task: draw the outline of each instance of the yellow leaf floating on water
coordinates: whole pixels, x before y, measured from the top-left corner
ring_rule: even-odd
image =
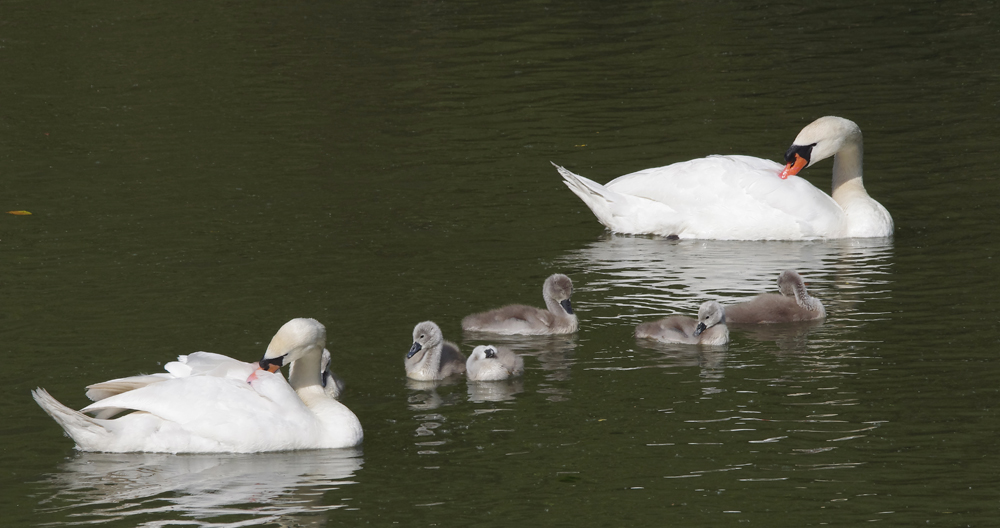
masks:
[[[8,211],[7,214],[16,215],[26,216],[27,215],[32,215],[32,213],[28,211],[23,210],[20,210],[16,211]]]

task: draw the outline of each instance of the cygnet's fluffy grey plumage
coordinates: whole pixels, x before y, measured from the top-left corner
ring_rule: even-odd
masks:
[[[636,337],[643,338],[649,338],[668,343],[698,344],[703,345],[723,345],[729,342],[729,333],[726,323],[727,314],[722,305],[715,301],[709,301],[702,304],[699,311],[698,319],[682,316],[672,316],[659,320],[638,325],[635,331]]]
[[[573,286],[570,278],[562,274],[555,274],[547,278],[543,286],[543,296],[548,310],[522,305],[509,305],[490,311],[469,315],[462,320],[462,328],[467,331],[478,331],[510,335],[534,335],[565,334],[575,332],[578,327],[578,320],[572,309],[571,300]]]
[[[465,372],[466,357],[461,353],[455,344],[444,340],[440,328],[434,322],[426,321],[417,324],[413,331],[413,343],[405,358],[405,366],[408,377],[417,380],[439,380],[455,374],[461,374]]]
[[[822,303],[808,293],[802,277],[795,270],[785,270],[780,274],[777,282],[780,294],[767,293],[758,295],[749,301],[725,307],[727,321],[731,323],[778,323],[814,320],[824,318],[826,314]]]
[[[522,375],[524,371],[524,361],[520,356],[508,349],[491,345],[481,345],[476,347],[470,355],[466,363],[466,373],[469,381],[498,381]]]

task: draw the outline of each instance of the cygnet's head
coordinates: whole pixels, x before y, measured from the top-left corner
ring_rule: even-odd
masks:
[[[795,270],[784,270],[779,276],[777,282],[779,291],[786,296],[795,296],[796,290],[800,288],[804,288],[804,280]]]
[[[819,161],[835,155],[848,142],[861,144],[861,130],[853,121],[834,116],[825,116],[814,121],[802,129],[785,155],[786,166],[781,175],[783,179],[788,175],[794,175],[804,168],[810,166]]]
[[[443,340],[442,332],[436,323],[429,321],[424,321],[416,325],[413,331],[413,343],[406,356],[407,359],[411,358],[420,351],[426,349],[439,345]]]
[[[694,334],[696,337],[706,330],[720,323],[725,323],[725,314],[723,306],[719,303],[715,301],[707,301],[700,306],[698,318],[698,322]]]
[[[547,299],[553,299],[561,305],[567,314],[574,314],[570,300],[573,293],[573,285],[571,280],[568,276],[561,274],[554,274],[547,278],[543,286],[543,296]]]
[[[495,359],[497,356],[497,352],[496,348],[492,345],[481,345],[474,348],[473,352],[471,353],[470,357],[476,360],[491,359]]]
[[[310,353],[321,354],[326,342],[326,334],[325,327],[315,319],[307,318],[295,318],[284,324],[272,338],[263,357],[259,363],[260,368],[274,372],[278,370],[281,366],[289,364]]]

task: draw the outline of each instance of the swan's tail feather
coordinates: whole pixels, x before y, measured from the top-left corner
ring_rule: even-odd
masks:
[[[108,436],[109,432],[99,421],[64,405],[49,394],[45,389],[39,388],[32,391],[32,396],[41,408],[53,418],[76,443],[79,448],[97,443],[98,439]]]
[[[625,202],[625,197],[594,181],[576,174],[556,164],[552,163],[563,178],[564,184],[585,203],[605,226],[612,228],[613,210],[617,202]]]

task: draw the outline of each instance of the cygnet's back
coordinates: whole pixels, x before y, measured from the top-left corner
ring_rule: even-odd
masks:
[[[815,320],[825,317],[825,309],[819,300],[809,295],[802,277],[793,270],[786,270],[779,274],[778,283],[780,294],[767,293],[758,295],[749,301],[729,306],[725,309],[728,323],[749,323],[754,324],[777,323]]]
[[[466,359],[455,344],[444,340],[440,328],[430,320],[416,324],[413,333],[413,343],[405,358],[404,363],[408,377],[417,380],[439,380],[455,374],[461,374],[465,372]]]
[[[725,345],[729,339],[728,327],[726,326],[727,314],[722,305],[715,301],[709,301],[702,304],[699,310],[698,320],[684,316],[672,316],[659,320],[640,324],[636,328],[635,333],[637,338],[648,338],[667,343],[698,344],[703,345]]]
[[[548,310],[522,305],[509,305],[490,311],[469,315],[462,320],[462,328],[467,331],[478,331],[509,335],[536,335],[563,334],[575,332],[578,327],[578,320],[572,309],[571,298],[573,291],[572,281],[566,275],[555,274],[547,278],[543,286],[543,296]]]
[[[482,345],[476,347],[470,355],[466,364],[466,373],[469,381],[498,381],[522,375],[524,371],[524,365],[523,358],[508,349],[491,345]]]

